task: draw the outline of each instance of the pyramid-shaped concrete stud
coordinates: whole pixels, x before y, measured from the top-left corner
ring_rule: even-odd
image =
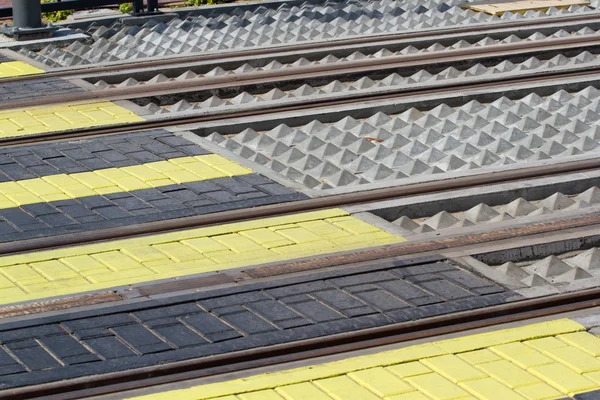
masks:
[[[542,277],[547,278],[556,277],[569,271],[573,268],[565,263],[554,255],[552,255],[534,263],[526,267],[525,269],[530,272],[541,276]]]
[[[574,201],[563,194],[559,192],[554,194],[539,202],[538,207],[542,206],[547,208],[552,211],[555,211],[567,208],[574,204]]]
[[[476,206],[471,208],[464,212],[464,217],[476,223],[488,221],[493,218],[497,217],[499,214],[498,212],[487,205],[482,203],[481,203]]]
[[[595,186],[591,188],[582,193],[581,193],[575,197],[575,199],[584,201],[591,205],[600,204],[600,190],[599,188]]]
[[[540,276],[536,274],[533,274],[521,280],[522,283],[529,287],[534,287],[547,286],[551,284],[547,280]]]
[[[525,216],[537,210],[537,207],[532,204],[523,198],[519,198],[502,207],[499,209],[513,216],[514,217]]]
[[[390,178],[394,175],[394,171],[386,166],[381,164],[377,164],[362,174],[361,177],[365,179],[370,182],[376,182]]]
[[[416,233],[424,233],[433,232],[436,230],[426,224],[422,224],[417,227],[417,228],[413,230]]]
[[[488,220],[488,222],[498,222],[510,220],[514,220],[514,217],[509,214],[505,212],[502,212],[498,215]]]
[[[591,278],[594,277],[584,270],[580,268],[575,267],[571,269],[571,270],[553,278],[552,281],[555,282],[572,282],[583,279]]]
[[[334,187],[348,186],[358,181],[358,179],[355,175],[348,171],[344,170],[340,170],[340,171],[336,173],[329,177],[325,178],[326,181]]]
[[[531,275],[525,271],[514,263],[512,262],[507,262],[497,267],[494,269],[508,276],[521,280],[526,278]]]
[[[405,216],[403,216],[393,221],[393,224],[410,231],[415,231],[420,225],[409,218]]]
[[[377,165],[374,161],[367,157],[363,156],[359,156],[359,157],[350,163],[347,167],[351,172],[356,173],[362,173],[367,171]]]
[[[564,259],[565,263],[573,267],[581,268],[588,271],[592,271],[600,269],[600,249],[595,247],[585,251],[576,256]]]
[[[266,157],[271,158],[279,156],[290,150],[290,147],[281,142],[278,141],[268,145],[262,149],[262,155],[263,153]],[[268,135],[260,135],[265,137]]]
[[[428,225],[436,230],[446,229],[451,227],[456,224],[459,220],[449,213],[445,211],[442,211],[422,222]]]

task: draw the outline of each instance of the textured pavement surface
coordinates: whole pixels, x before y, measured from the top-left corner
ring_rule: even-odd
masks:
[[[491,282],[443,260],[428,259],[409,262],[399,261],[332,273],[323,273],[305,277],[251,285],[245,289],[233,288],[115,307],[0,325],[0,342],[4,350],[0,351],[0,388],[6,388],[116,371],[276,344],[362,329],[499,304],[520,297]]]
[[[545,30],[546,34],[537,32],[528,36],[521,34],[521,38],[513,33],[497,33],[493,37],[487,36],[482,39],[472,40],[458,39],[453,43],[447,44],[423,42],[424,43],[386,45],[377,49],[336,50],[337,57],[331,54],[324,56],[320,53],[315,54],[307,53],[299,56],[293,61],[282,63],[276,60],[265,59],[251,60],[233,69],[225,69],[220,66],[196,66],[182,73],[165,70],[150,78],[140,78],[140,82],[130,77],[118,79],[113,76],[105,76],[106,81],[100,78],[88,79],[99,88],[128,87],[146,83],[163,82],[167,80],[195,80],[207,77],[252,73],[252,72],[277,70],[288,68],[332,64],[343,66],[343,62],[370,59],[384,60],[388,57],[398,57],[426,53],[443,52],[485,46],[491,46],[522,42],[546,41],[554,39],[569,37],[595,35],[597,31],[588,27],[570,32],[559,27]],[[373,82],[377,87],[401,84],[414,84],[432,80],[463,78],[482,75],[494,75],[510,72],[533,70],[566,65],[576,65],[596,62],[597,55],[587,52],[569,56],[559,55],[546,60],[532,57],[514,64],[510,62],[492,64],[487,61],[488,67],[478,64],[464,71],[458,70],[454,67],[450,67],[439,73],[432,76],[428,73],[418,72],[403,77],[393,74]],[[343,84],[360,89],[368,87],[369,79],[358,82],[342,82]],[[307,95],[310,90],[306,89],[306,93],[289,89],[284,93],[296,95]],[[340,54],[348,54],[342,58]]]
[[[187,140],[162,130],[157,130],[41,145],[22,146],[0,150],[0,242],[119,227],[135,224],[298,200],[307,198],[220,156],[214,155]]]
[[[256,281],[250,269],[274,263],[292,265],[295,261],[445,235],[513,220],[518,225],[525,221],[590,213],[600,206],[598,179],[578,192],[550,189],[518,192],[488,203],[491,190],[461,203],[446,199],[425,216],[430,202],[414,215],[402,211],[408,199],[390,200],[388,210],[368,208],[374,215],[331,209],[178,230],[0,256],[0,316],[22,315],[0,321],[0,390],[9,389],[152,366],[408,322],[600,285],[600,250],[593,248],[522,262],[484,263],[486,253],[450,260],[440,256],[404,261],[378,261]],[[390,106],[364,114],[360,106],[335,118],[309,116],[266,130],[257,124],[202,131],[194,142],[162,130],[0,148],[0,242],[6,250],[19,240],[44,238],[120,227],[308,199],[278,183],[294,181],[321,194],[368,189],[370,184],[392,185],[482,171],[595,156],[600,149],[600,90],[572,84],[554,92],[532,90],[526,97],[486,95],[471,101],[442,99],[416,106]],[[600,387],[600,341],[588,327],[571,320],[558,321],[437,342],[286,372],[153,395],[147,399],[288,400],[451,400],[499,400],[598,399]],[[345,38],[449,28],[526,19],[543,19],[589,13],[598,4],[494,16],[462,9],[460,0],[350,0],[209,9],[205,7],[176,19],[144,20],[143,25],[89,23],[90,39],[20,53],[53,68],[241,50]],[[470,61],[450,67],[405,68],[290,83],[199,92],[189,98],[173,96],[137,99],[136,103],[162,118],[172,113],[228,110],[341,97],[349,93],[371,93],[462,81],[504,78],[598,66],[598,49],[565,53]],[[87,80],[99,89],[176,81],[201,83],[202,79],[326,64],[340,66],[352,61],[437,53],[442,58],[467,48],[540,42],[548,48],[563,38],[598,36],[598,30],[555,28],[535,33],[509,32],[468,40],[395,44],[366,51],[350,49],[331,55],[308,53],[286,58],[287,65],[266,57],[217,67],[210,62],[155,74],[99,76]],[[4,138],[142,121],[142,117],[111,101],[0,111],[0,138]],[[0,103],[83,91],[76,85],[41,75],[30,81],[0,84]],[[0,57],[0,78],[44,73],[30,65]],[[60,311],[61,305],[90,299],[96,291],[126,300]],[[225,276],[236,283],[188,290],[199,280],[209,285]]]
[[[18,61],[14,61],[0,55],[0,74],[0,78],[5,78],[21,76],[27,75],[42,74],[45,72],[38,68],[32,66],[24,62]]]
[[[0,111],[0,137],[4,138],[70,130],[144,121],[143,119],[130,111],[109,101],[84,104],[61,104],[54,106],[44,106],[25,109],[17,109]]]
[[[207,16],[191,14],[187,17],[177,18],[166,22],[150,21],[141,26],[131,26],[115,23],[109,27],[91,25],[86,31],[96,39],[91,45],[75,42],[64,49],[51,45],[37,53],[21,49],[23,54],[54,67],[80,65],[123,60],[135,60],[151,57],[190,54],[203,52],[262,47],[273,45],[289,44],[343,37],[373,35],[394,32],[415,31],[433,28],[528,18],[541,18],[558,15],[566,15],[591,11],[589,7],[572,6],[568,9],[558,10],[552,6],[545,12],[528,12],[524,14],[505,13],[502,18],[462,9],[460,0],[452,0],[443,2],[415,0],[400,3],[390,0],[383,0],[366,3],[354,0],[325,2],[318,4],[304,3],[299,7],[282,4],[276,10],[259,5],[252,10],[234,8]]]
[[[9,102],[22,101],[41,97],[61,95],[65,95],[83,92],[82,88],[65,80],[57,78],[53,78],[45,79],[43,78],[30,81],[6,83],[0,83],[0,102]]]
[[[188,275],[218,271],[318,255],[403,242],[404,238],[389,233],[349,215],[341,209],[324,210],[206,227],[63,248],[0,257],[0,303],[5,304],[102,289]]]
[[[393,224],[416,234],[492,223],[513,220],[517,223],[527,217],[555,214],[559,217],[562,213],[593,207],[598,207],[600,203],[600,188],[593,186],[588,189],[579,193],[567,195],[558,192],[541,199],[528,201],[520,197],[508,203],[490,205],[483,203],[470,207],[450,212],[442,211],[430,216],[412,219],[405,215],[394,219],[389,219]]]
[[[236,400],[361,399],[369,400],[388,399],[400,400],[463,399],[491,400],[495,399],[530,400],[574,398],[578,400],[598,399],[600,384],[600,338],[588,333],[583,325],[567,318],[520,327],[461,337],[317,365],[313,365],[292,370],[256,375],[251,377],[140,397],[136,399],[153,400],[172,398],[187,400],[218,399]]]
[[[461,80],[477,78],[507,78],[530,71],[542,72],[549,69],[591,66],[598,64],[598,55],[585,51],[570,56],[560,55],[544,58],[531,57],[521,61],[516,59],[481,63],[451,66],[440,71],[436,67],[407,72],[402,70],[389,74],[384,74],[380,71],[365,73],[360,78],[352,79],[346,78],[339,81],[332,78],[330,82],[311,85],[302,81],[275,85],[284,88],[257,88],[232,94],[225,91],[222,95],[212,95],[215,91],[207,92],[204,99],[191,103],[195,109],[213,108],[267,101],[290,101],[297,98],[305,98],[313,96],[324,96],[358,90],[368,90],[372,91],[395,87],[404,87],[451,80]],[[181,72],[164,71],[151,77],[139,77],[140,81],[130,76],[116,77],[110,76],[88,79],[99,89],[134,86],[172,81],[186,81],[198,83],[204,78],[247,74],[255,72],[307,67],[328,64],[344,67],[346,62],[372,59],[386,61],[385,58],[394,56],[399,57],[425,53],[446,52],[476,47],[497,45],[521,42],[545,41],[567,37],[597,35],[596,31],[587,27],[571,33],[557,27],[553,33],[545,35],[539,32],[523,38],[508,33],[496,35],[494,39],[488,37],[471,43],[461,39],[447,46],[437,43],[415,47],[412,44],[397,50],[385,47],[375,52],[355,51],[343,57],[316,55],[307,54],[292,62],[284,63],[274,60],[266,64],[264,60],[246,63],[234,69],[225,69],[220,66],[214,67],[201,66]],[[147,107],[149,111],[159,114],[185,110],[179,105],[161,107],[157,104],[150,103]]]
[[[280,125],[268,131],[257,132],[249,128],[226,138],[217,131],[206,138],[251,161],[248,165],[261,164],[286,177],[313,189],[326,189],[351,186],[360,190],[360,185],[388,181],[395,181],[416,176],[427,177],[437,173],[442,180],[444,173],[505,166],[511,164],[523,165],[541,160],[564,159],[568,156],[599,152],[600,92],[592,86],[573,94],[560,89],[550,96],[542,97],[533,92],[519,100],[500,96],[489,104],[473,100],[459,106],[451,107],[441,101],[433,109],[399,108],[398,113],[389,115],[379,112],[366,119],[358,120],[349,115],[334,123],[323,123],[316,119],[306,125],[296,126]]]
[[[510,279],[518,281],[525,287],[545,288],[548,293],[556,293],[600,286],[600,248],[594,247],[587,250],[559,255],[553,255],[540,259],[517,263],[510,261],[501,265],[491,267],[496,271],[504,274]]]
[[[506,60],[487,67],[481,64],[459,70],[453,67],[449,67],[438,73],[431,74],[424,69],[410,75],[401,76],[397,73],[393,73],[382,78],[378,78],[372,75],[365,75],[358,79],[345,81],[333,80],[326,84],[312,86],[306,83],[291,85],[287,82],[281,86],[289,89],[282,90],[277,87],[268,91],[259,89],[247,91],[227,97],[225,93],[222,97],[213,95],[214,90],[206,92],[201,101],[191,101],[182,100],[166,106],[152,102],[144,104],[144,108],[155,115],[206,109],[216,109],[220,108],[261,103],[265,106],[271,104],[278,105],[284,102],[294,102],[311,99],[324,100],[329,97],[339,96],[345,94],[373,94],[389,89],[409,88],[414,85],[432,84],[442,81],[460,80],[480,78],[512,78],[533,71],[541,73],[559,66],[565,68],[578,66],[597,65],[600,61],[599,57],[588,52],[583,52],[574,57],[568,58],[560,55],[547,60],[541,61],[534,57],[520,63],[513,63]],[[189,70],[177,77],[169,78],[161,74],[154,77],[144,83],[190,80],[198,79],[198,75]],[[108,85],[103,81],[95,82],[96,86],[104,88],[115,87],[134,86],[138,84],[134,79],[130,78],[118,85]],[[347,60],[362,59],[364,55],[343,58]],[[222,69],[215,76],[224,75],[228,72]],[[376,72],[375,76],[380,76],[381,72]]]

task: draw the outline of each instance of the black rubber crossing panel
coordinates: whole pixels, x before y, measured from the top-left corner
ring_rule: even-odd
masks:
[[[65,95],[84,92],[84,89],[68,81],[58,78],[39,78],[41,79],[3,83],[0,82],[0,103],[5,102],[10,102],[23,101],[43,97],[61,95]],[[0,62],[2,62],[1,57]]]
[[[382,326],[495,305],[522,299],[519,295],[442,258],[431,257],[422,259],[381,263],[334,273],[318,273],[303,277],[249,285],[243,289],[236,287],[118,306],[32,319],[0,325],[0,388],[4,389],[125,370],[190,359]]]
[[[241,209],[306,199],[306,195],[298,193],[256,173],[211,179],[146,189],[23,205],[11,208],[0,208],[0,242],[6,242],[112,228],[137,224]],[[186,157],[212,154],[192,142],[163,130],[142,132],[66,142],[0,149],[0,183],[32,179],[64,174],[82,173],[111,168],[118,168]]]
[[[599,400],[600,398],[600,390],[596,390],[598,391],[594,391],[583,393],[577,394],[572,397],[576,400]]]
[[[12,147],[0,150],[0,182],[23,180],[61,174],[81,173],[110,168],[117,168],[190,156],[211,154],[212,153],[191,142],[164,130],[152,130],[133,133],[113,135],[88,139]]]

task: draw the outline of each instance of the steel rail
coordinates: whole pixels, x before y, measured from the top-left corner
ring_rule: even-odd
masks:
[[[245,117],[260,116],[275,116],[280,113],[313,110],[316,114],[321,108],[354,104],[359,104],[371,101],[398,100],[407,98],[434,94],[439,95],[454,94],[459,90],[463,91],[484,89],[491,90],[509,85],[528,83],[533,85],[552,82],[560,79],[564,80],[580,78],[597,78],[600,71],[600,66],[592,66],[584,71],[575,71],[539,73],[532,76],[519,77],[507,79],[502,77],[479,83],[470,83],[450,82],[432,87],[409,89],[401,87],[381,93],[362,93],[344,92],[344,98],[316,100],[309,99],[293,104],[264,108],[258,108],[240,111],[230,110],[208,114],[178,116],[171,118],[148,120],[138,122],[47,133],[27,135],[15,137],[0,138],[0,146],[5,147],[33,144],[43,142],[83,138],[162,128],[183,125],[232,120]]]
[[[17,77],[1,78],[0,84],[11,82],[33,80],[44,78],[64,77],[80,73],[92,74],[113,73],[119,71],[126,71],[134,69],[147,68],[151,69],[166,67],[183,62],[187,63],[211,61],[217,61],[224,62],[229,59],[234,59],[242,57],[249,59],[253,57],[268,55],[287,50],[293,50],[301,54],[306,51],[324,49],[344,49],[350,46],[366,44],[370,45],[401,40],[431,38],[447,35],[482,33],[486,34],[509,29],[517,29],[542,26],[551,24],[558,26],[570,23],[576,23],[600,21],[600,13],[585,13],[581,14],[548,18],[530,19],[511,21],[504,21],[496,26],[485,25],[475,26],[462,26],[451,28],[446,28],[424,33],[419,31],[366,36],[328,40],[319,42],[297,43],[266,48],[233,50],[226,52],[208,54],[184,55],[167,58],[143,61],[137,60],[124,60],[108,65],[88,67],[84,66],[53,71],[49,71],[42,75],[34,75]]]
[[[130,100],[140,96],[156,96],[188,93],[203,90],[220,89],[285,81],[304,80],[326,76],[334,80],[336,76],[371,72],[386,69],[393,69],[458,62],[489,58],[497,58],[511,56],[520,56],[573,49],[584,49],[600,45],[600,38],[595,35],[556,38],[537,41],[528,41],[435,52],[364,59],[339,63],[311,65],[273,70],[203,78],[192,80],[166,82],[88,91],[64,95],[45,96],[26,100],[2,102],[0,110],[40,106],[49,104],[72,103],[92,100],[101,101]]]
[[[408,322],[397,323],[385,326],[288,343],[154,366],[27,387],[1,391],[0,398],[5,399],[41,398],[55,400],[66,400],[119,392],[227,373],[235,372],[365,349],[475,329],[564,313],[600,306],[600,287],[573,293],[555,295],[534,299],[523,300],[500,305]]]
[[[83,232],[45,238],[40,238],[0,244],[0,255],[19,254],[25,252],[76,245],[87,243],[120,239],[135,236],[162,233],[170,231],[263,218],[322,209],[368,203],[401,197],[428,194],[464,188],[550,176],[554,176],[600,168],[600,158],[595,159],[574,161],[534,167],[525,167],[519,170],[501,171],[424,183],[359,192],[342,194],[278,204],[182,218],[87,232]]]

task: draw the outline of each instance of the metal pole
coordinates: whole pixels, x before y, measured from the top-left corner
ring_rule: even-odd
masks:
[[[159,0],[147,0],[147,4],[148,10],[149,13],[153,13],[158,12],[158,6],[159,8],[158,1]]]
[[[40,0],[12,0],[13,16],[13,27],[18,28],[43,28],[41,17],[41,4]]]
[[[144,5],[143,0],[134,0],[133,3],[133,14],[136,15],[142,14],[144,11]],[[12,0],[14,1],[16,0]]]

